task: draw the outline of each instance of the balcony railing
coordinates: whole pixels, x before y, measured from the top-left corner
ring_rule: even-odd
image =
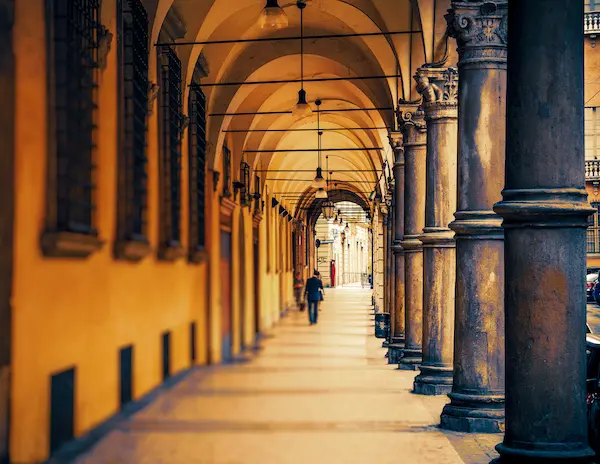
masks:
[[[596,180],[600,179],[600,160],[585,160],[585,176],[586,180]]]
[[[586,12],[584,15],[584,33],[587,35],[592,34],[596,34],[600,33],[600,12]]]

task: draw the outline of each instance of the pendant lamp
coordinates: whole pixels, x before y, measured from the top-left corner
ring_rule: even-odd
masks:
[[[312,110],[306,99],[306,92],[303,87],[304,81],[304,74],[303,55],[304,51],[303,40],[303,9],[307,6],[303,1],[298,1],[297,6],[300,11],[300,30],[301,35],[300,39],[301,51],[301,88],[298,94],[298,101],[292,110],[293,116],[298,119],[304,118],[312,115]]]
[[[316,176],[313,181],[311,185],[312,188],[325,190],[327,187],[327,183],[322,174],[321,161],[321,137],[323,133],[320,129],[320,113],[319,108],[321,104],[321,100],[316,100],[315,104],[317,105],[317,113],[318,135],[318,166],[316,170]]]
[[[316,193],[315,196],[317,199],[327,199],[328,197],[326,190],[322,188],[319,188]]]
[[[258,20],[258,24],[261,29],[267,29],[276,30],[286,28],[288,25],[288,18],[284,11],[278,4],[278,0],[267,0],[265,8],[262,11]]]

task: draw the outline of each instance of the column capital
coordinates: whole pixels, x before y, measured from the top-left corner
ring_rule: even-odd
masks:
[[[454,119],[458,118],[458,70],[453,67],[420,67],[414,77],[417,84],[417,90],[423,97],[423,106],[426,121],[436,119]]]
[[[398,127],[403,135],[404,147],[423,145],[426,145],[426,131],[425,114],[421,105],[421,101],[411,102],[400,100],[398,103],[396,115]]]
[[[395,158],[394,167],[400,166],[404,166],[404,141],[402,132],[395,131],[397,132],[389,132],[389,139],[390,145],[395,154]]]
[[[449,36],[457,39],[459,56],[459,68],[467,67],[474,68],[506,68],[507,54],[507,29],[508,3],[504,0],[496,0],[494,1],[453,1],[451,8],[445,16],[447,23],[447,31]]]

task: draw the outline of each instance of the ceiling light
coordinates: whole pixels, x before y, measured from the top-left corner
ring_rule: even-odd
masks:
[[[330,201],[327,201],[323,203],[322,207],[323,215],[327,220],[331,220],[333,217],[335,212],[335,208],[334,204]]]
[[[328,197],[326,190],[322,188],[319,188],[316,193],[315,196],[317,199],[327,199]]]
[[[276,30],[286,28],[288,25],[288,18],[284,11],[278,4],[278,0],[267,0],[266,5],[259,17],[258,22],[260,29],[274,29]]]
[[[306,117],[312,116],[312,110],[306,99],[306,91],[302,88],[298,93],[298,101],[296,105],[292,109],[292,114],[296,119],[300,119]]]
[[[323,178],[322,174],[322,170],[320,167],[316,169],[316,176],[313,181],[311,185],[312,188],[319,189],[325,189],[327,186],[326,180]]]

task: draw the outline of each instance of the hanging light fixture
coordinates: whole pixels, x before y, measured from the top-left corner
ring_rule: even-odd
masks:
[[[322,208],[323,214],[326,219],[330,221],[333,217],[335,212],[335,206],[331,200],[328,200],[323,203]],[[328,155],[326,158],[326,165],[329,177],[327,183],[326,182],[327,187],[326,191],[327,193],[331,172],[329,172],[328,161]],[[319,148],[320,146],[320,138],[323,132],[319,132]]]
[[[319,188],[316,193],[315,196],[317,199],[326,199],[328,198],[326,190],[322,188]]]
[[[350,231],[349,225],[347,222],[344,230],[347,235]]]
[[[300,11],[300,30],[301,38],[300,36],[301,54],[301,88],[298,94],[298,101],[292,110],[293,116],[298,119],[312,115],[312,109],[308,104],[306,98],[306,92],[303,87],[304,81],[304,71],[303,56],[304,52],[303,39],[303,10],[306,6],[305,1],[297,1],[297,6]]]
[[[265,8],[262,11],[258,20],[258,24],[261,29],[274,29],[276,30],[286,28],[288,25],[288,18],[284,11],[278,4],[278,0],[267,0]]]
[[[317,110],[318,139],[318,166],[316,170],[316,176],[313,181],[311,185],[312,188],[325,190],[327,188],[327,184],[326,180],[322,177],[321,158],[321,137],[323,132],[320,129],[320,112],[319,108],[321,104],[321,100],[316,100]]]

